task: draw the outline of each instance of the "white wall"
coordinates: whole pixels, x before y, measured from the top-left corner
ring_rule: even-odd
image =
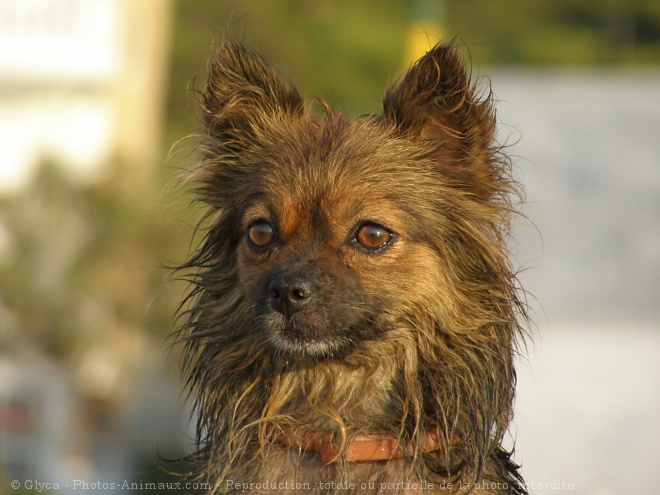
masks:
[[[528,191],[525,212],[531,222],[523,222],[514,229],[512,247],[517,260],[527,268],[519,277],[534,297],[529,299],[536,324],[529,354],[519,364],[519,383],[516,418],[512,430],[516,438],[516,455],[532,493],[599,494],[660,493],[655,477],[660,449],[660,72],[488,70],[499,106],[501,120],[510,126],[500,134],[515,143],[508,152],[516,157],[518,174]]]

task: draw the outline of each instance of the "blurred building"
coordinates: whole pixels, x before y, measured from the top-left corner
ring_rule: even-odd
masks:
[[[646,474],[654,470],[660,438],[660,142],[657,137],[660,126],[660,70],[653,68],[628,70],[613,68],[548,69],[512,68],[487,71],[498,103],[501,142],[506,142],[527,193],[524,218],[517,219],[511,244],[515,262],[523,264],[520,280],[531,294],[528,300],[538,332],[532,330],[533,341],[519,363],[516,414],[513,425],[517,457],[531,493],[570,493],[585,495],[658,492],[654,479]]]
[[[159,149],[159,134],[161,123],[161,104],[165,83],[166,46],[170,13],[169,0],[0,0],[0,192],[18,188],[28,182],[40,164],[46,161],[62,164],[77,178],[84,181],[94,180],[115,157],[140,164],[135,176],[147,176]]]
[[[76,458],[72,455],[76,442],[76,399],[66,380],[58,369],[46,360],[32,353],[8,355],[0,353],[0,464],[6,476],[12,479],[26,480],[35,475],[45,480],[55,479],[67,471],[67,466]]]
[[[121,484],[159,475],[163,459],[178,457],[192,437],[188,420],[189,410],[183,406],[180,386],[175,374],[165,366],[158,346],[145,353],[142,366],[136,369],[132,379],[131,397],[109,408],[107,403],[99,403],[105,410],[103,414],[90,415],[89,410],[95,406],[87,397],[82,397],[73,385],[67,372],[37,352],[24,346],[16,346],[11,354],[0,351],[0,493],[4,493],[8,482],[15,479],[22,484],[29,479],[45,483],[60,483],[62,493],[76,493],[72,480]]]

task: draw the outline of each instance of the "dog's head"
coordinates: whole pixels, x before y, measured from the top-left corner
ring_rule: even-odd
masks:
[[[221,241],[227,248],[222,263],[231,264],[237,287],[230,293],[251,308],[251,335],[258,333],[278,352],[306,358],[339,357],[422,313],[445,319],[448,329],[462,299],[472,298],[472,284],[508,274],[501,244],[502,229],[507,220],[506,196],[510,187],[493,143],[494,121],[490,100],[479,101],[455,49],[440,45],[426,55],[385,95],[383,114],[351,121],[326,108],[322,119],[311,115],[298,91],[284,84],[260,58],[239,45],[224,45],[210,65],[209,83],[201,101],[208,135],[203,162],[195,174],[201,197],[220,217],[210,236],[227,236]]]

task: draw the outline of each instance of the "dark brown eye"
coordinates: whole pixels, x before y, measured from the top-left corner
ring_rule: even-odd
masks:
[[[275,236],[273,225],[264,220],[262,221],[257,221],[250,226],[247,231],[247,238],[250,245],[256,248],[266,248],[273,240]]]
[[[385,246],[391,241],[393,234],[386,228],[380,225],[373,223],[365,223],[357,231],[356,236],[356,240],[360,246],[369,250],[376,250]]]

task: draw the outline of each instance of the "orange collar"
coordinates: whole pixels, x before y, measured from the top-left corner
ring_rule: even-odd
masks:
[[[357,434],[347,442],[345,449],[345,459],[350,462],[376,461],[396,459],[404,456],[404,451],[401,447],[397,438],[392,435],[366,434]],[[332,433],[312,432],[296,432],[289,428],[285,428],[282,435],[278,438],[278,442],[287,446],[305,450],[313,450],[320,454],[321,461],[325,464],[336,462],[339,458],[339,452]],[[446,444],[439,432],[438,428],[434,428],[425,432],[422,438],[422,451],[425,453],[443,450]],[[453,435],[449,442],[449,447],[455,446],[461,442],[460,437]]]

